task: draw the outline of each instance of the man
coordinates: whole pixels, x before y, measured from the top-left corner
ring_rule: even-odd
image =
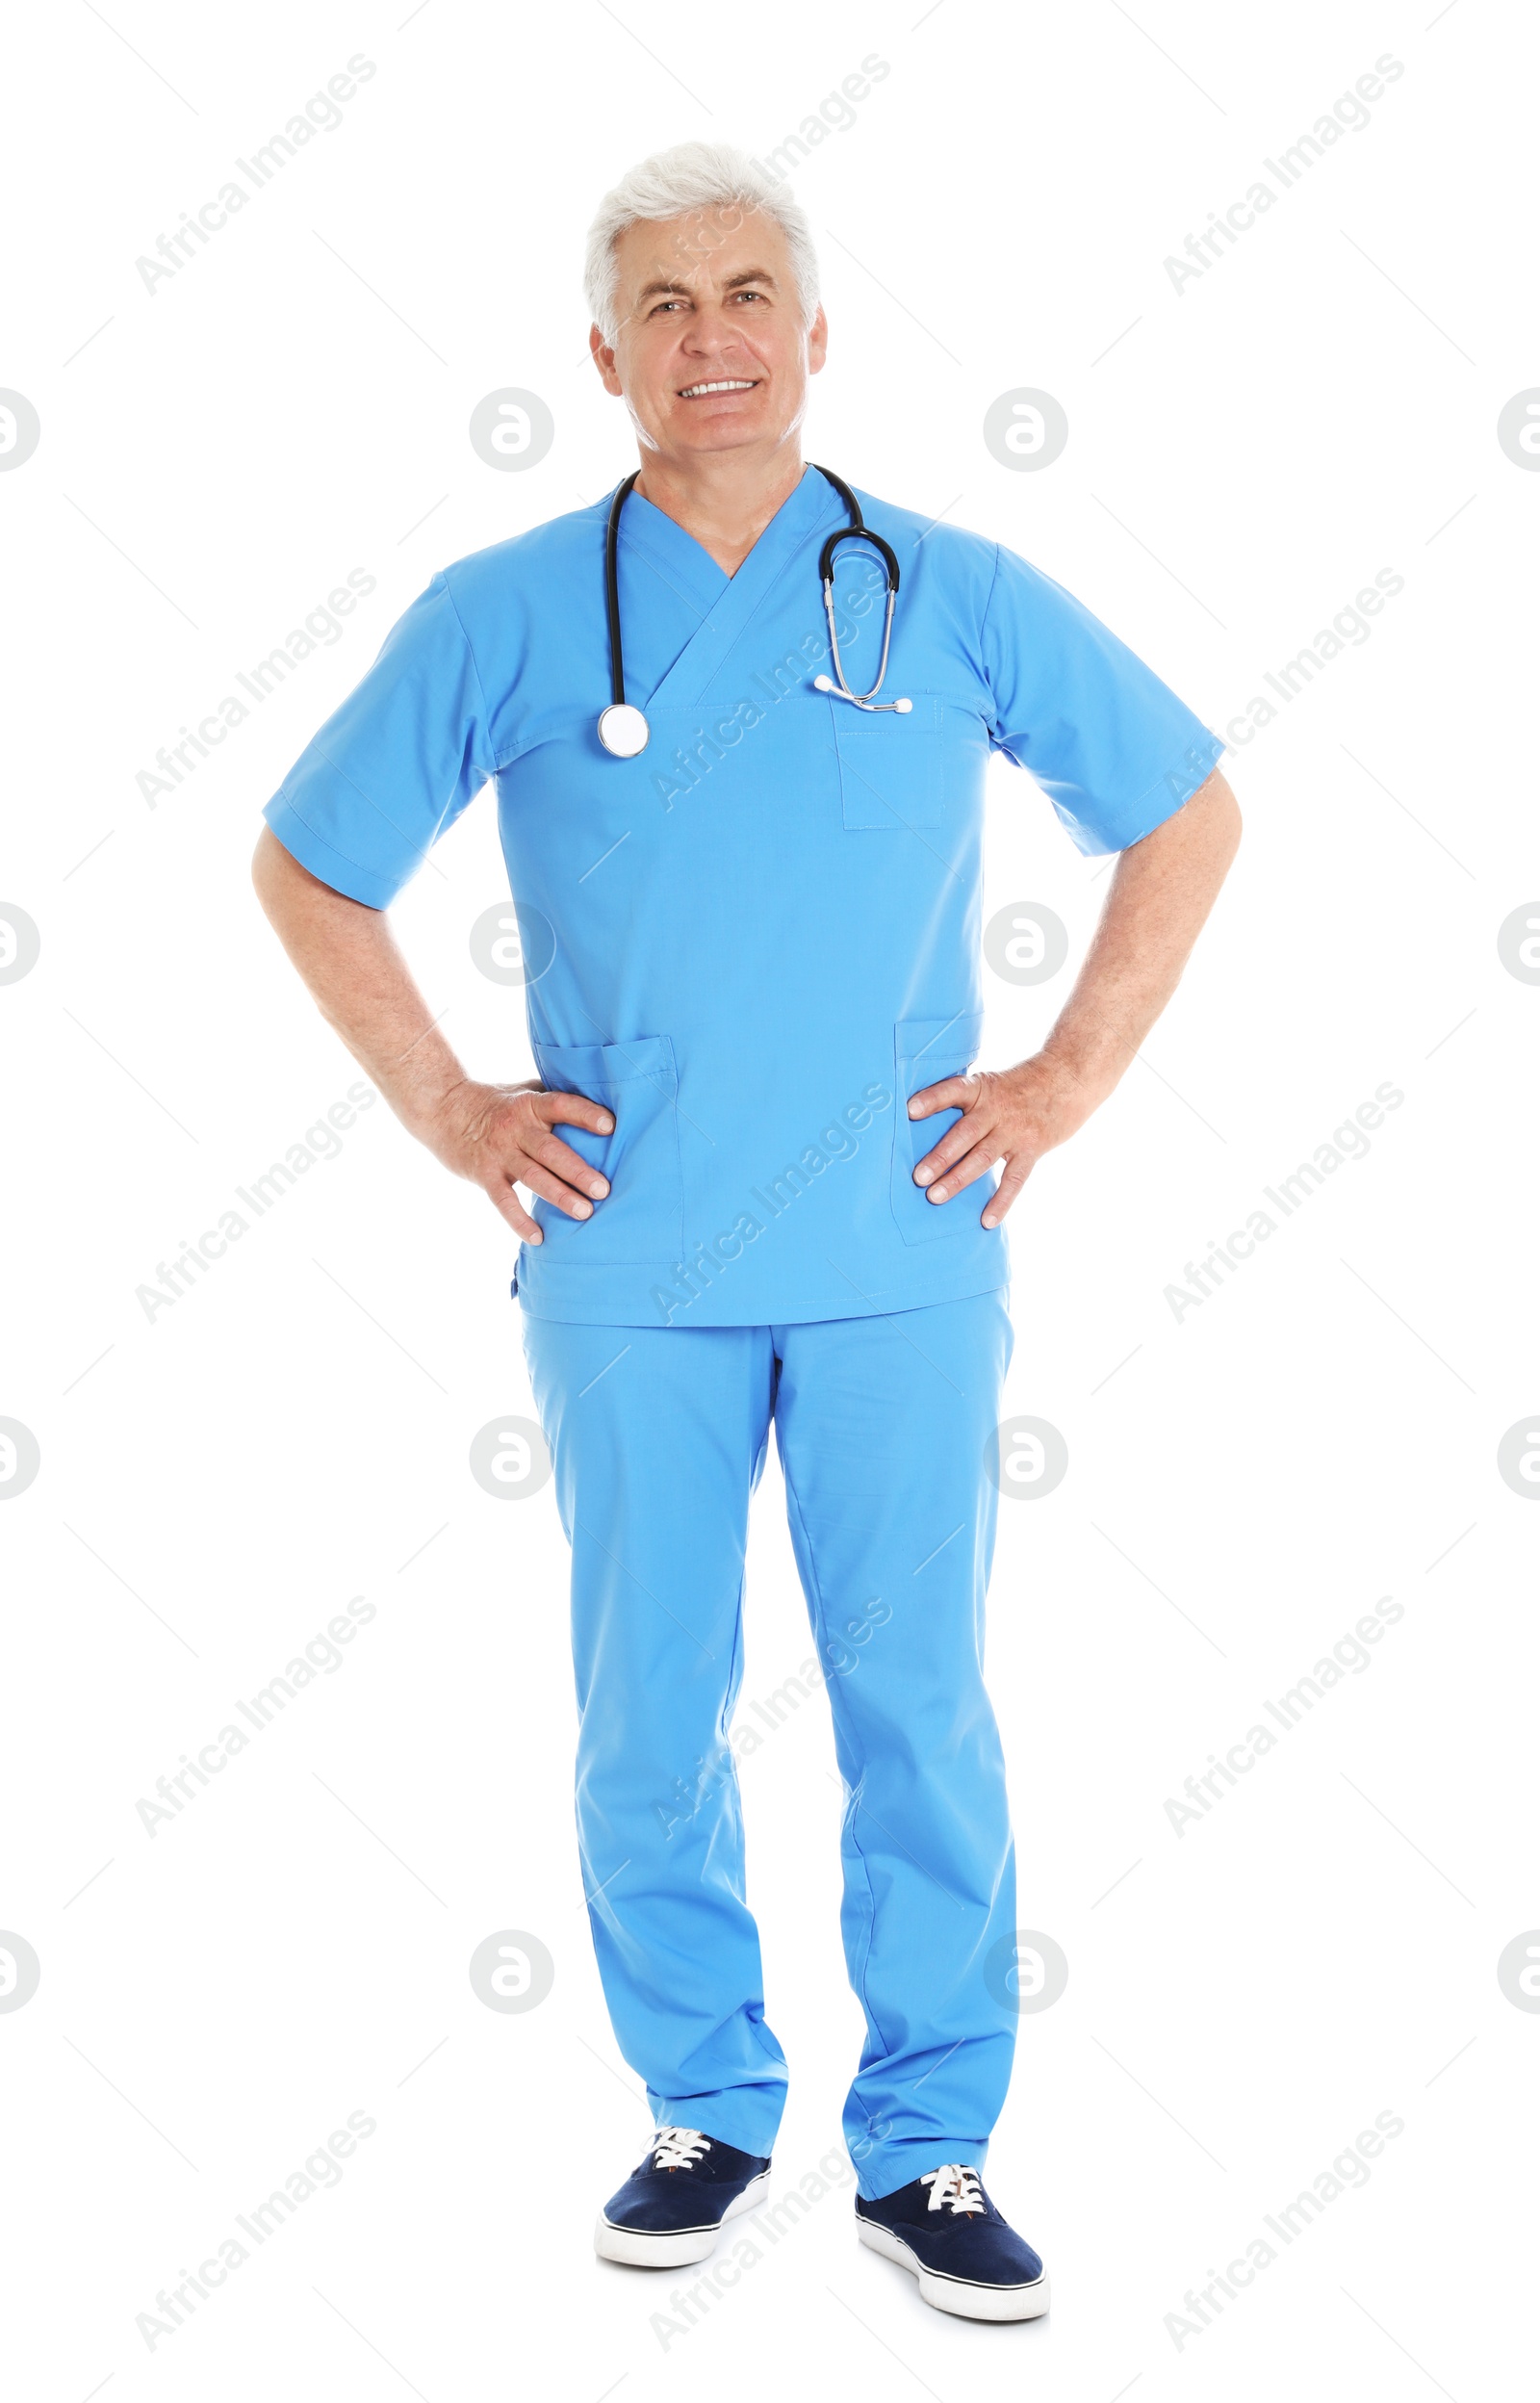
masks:
[[[1011,1350],[1005,1220],[1034,1165],[1108,1097],[1171,993],[1239,840],[1217,741],[1163,684],[1062,589],[998,545],[850,491],[801,457],[800,424],[828,339],[805,216],[740,153],[693,142],[645,162],[607,197],[589,239],[591,349],[605,390],[626,402],[643,462],[632,488],[461,560],[434,578],[271,801],[254,866],[261,900],[320,1006],[414,1135],[485,1192],[523,1240],[513,1289],[573,1559],[578,1827],[596,1951],[620,2050],[644,2079],[659,2126],[646,2159],[600,2214],[600,2254],[647,2266],[697,2261],[766,2189],[786,2066],[766,2021],[729,1728],[741,1675],[745,1526],[773,1420],[846,1792],[842,1936],[868,2034],[844,2113],[861,2239],[916,2273],[926,2300],[963,2316],[1025,2319],[1047,2308],[1043,2268],[979,2183],[1013,2061],[1014,1860],[1000,1744],[982,1677],[983,1607],[993,1539],[1001,1387]],[[1090,958],[1042,1051],[1012,1069],[977,1072],[983,770],[992,748],[1032,771],[1082,850],[1121,853]],[[523,937],[536,1081],[481,1083],[455,1059],[395,945],[384,911],[432,843],[491,777]],[[819,556],[858,510],[870,531],[835,546],[826,613]],[[614,523],[615,611],[606,611],[606,530]]]

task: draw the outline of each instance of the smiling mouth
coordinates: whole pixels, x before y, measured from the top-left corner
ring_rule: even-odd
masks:
[[[678,397],[684,399],[706,397],[716,394],[752,390],[757,387],[758,379],[726,378],[700,382],[680,389]]]

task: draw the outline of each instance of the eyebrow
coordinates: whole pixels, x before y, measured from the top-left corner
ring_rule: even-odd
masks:
[[[642,286],[636,297],[639,302],[654,297],[690,297],[690,287],[678,279],[663,277],[652,279]],[[726,293],[754,284],[761,284],[776,288],[776,279],[768,270],[751,268],[729,277],[721,288]]]

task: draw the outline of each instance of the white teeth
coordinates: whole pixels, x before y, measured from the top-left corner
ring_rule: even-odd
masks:
[[[680,397],[695,397],[713,392],[755,388],[753,379],[723,379],[684,388]]]

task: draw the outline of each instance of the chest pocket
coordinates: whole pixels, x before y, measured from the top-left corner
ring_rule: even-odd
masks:
[[[590,1265],[672,1264],[682,1256],[682,1181],[677,1121],[677,1070],[672,1043],[667,1036],[649,1036],[603,1046],[558,1046],[536,1042],[532,1049],[546,1089],[581,1094],[611,1111],[615,1125],[607,1137],[561,1123],[552,1131],[608,1179],[611,1189],[586,1221],[574,1221],[553,1204],[535,1197],[531,1212],[544,1233],[543,1252],[552,1259]]]
[[[937,828],[945,823],[944,706],[936,695],[915,693],[911,712],[863,711],[834,695],[829,696],[839,772],[843,826],[848,830],[904,832],[911,828]]]

